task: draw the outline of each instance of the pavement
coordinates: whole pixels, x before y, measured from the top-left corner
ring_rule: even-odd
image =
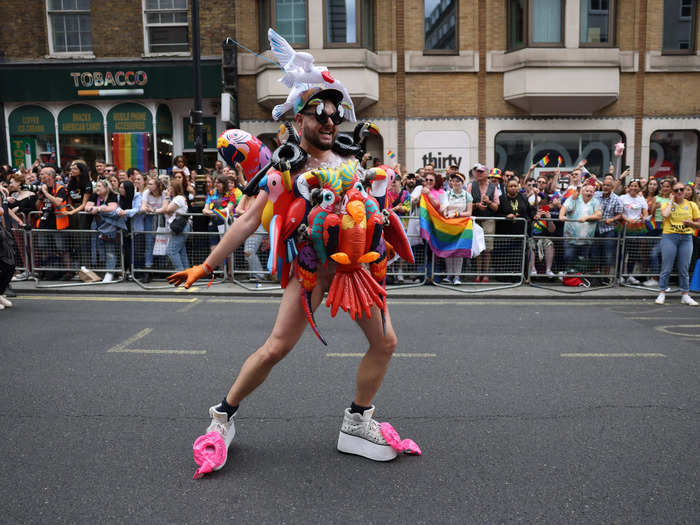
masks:
[[[420,285],[388,286],[388,297],[411,299],[468,299],[476,297],[480,299],[541,300],[654,300],[658,290],[630,286],[575,288],[564,286],[557,280],[538,280],[539,286],[523,285],[512,287],[507,283],[492,282],[488,285],[470,284],[459,286],[432,286]],[[107,284],[85,284],[75,280],[69,283],[61,282],[27,280],[13,282],[12,287],[17,293],[28,294],[47,294],[51,293],[72,294],[166,295],[184,293],[206,296],[257,297],[272,297],[281,296],[282,292],[278,285],[264,283],[257,287],[255,283],[245,283],[237,284],[230,282],[208,285],[204,282],[199,282],[187,290],[170,286],[164,281],[157,281],[142,286],[133,281],[116,282]],[[669,299],[679,294],[669,293]]]
[[[561,300],[476,298],[430,289],[431,298],[396,298],[389,304],[400,343],[376,400],[378,420],[391,422],[401,436],[413,438],[423,449],[422,457],[402,456],[387,464],[338,453],[335,448],[343,410],[352,399],[357,368],[366,343],[362,333],[343,312],[332,319],[327,308],[320,308],[315,317],[330,346],[324,348],[308,329],[292,352],[270,374],[266,382],[242,403],[237,420],[237,433],[224,469],[193,481],[192,442],[208,425],[207,408],[221,400],[246,357],[266,338],[276,315],[277,297],[206,295],[202,292],[116,293],[118,285],[78,287],[75,294],[20,291],[12,308],[1,311],[0,424],[4,430],[0,446],[0,514],[6,523],[208,523],[273,524],[348,523],[387,525],[501,523],[697,523],[700,512],[700,455],[699,308],[682,307],[673,295],[664,307],[636,299]]]

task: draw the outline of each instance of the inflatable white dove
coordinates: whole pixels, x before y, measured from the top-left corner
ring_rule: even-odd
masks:
[[[295,51],[285,39],[269,27],[268,34],[271,50],[285,73],[279,81],[292,88],[284,104],[276,105],[272,111],[272,115],[275,120],[280,120],[288,110],[294,109],[294,103],[304,91],[314,87],[319,87],[323,89],[334,89],[342,93],[343,97],[341,104],[343,106],[344,118],[352,122],[356,121],[353,104],[349,94],[344,86],[337,80],[333,78],[326,67],[314,65],[314,58],[310,53]]]

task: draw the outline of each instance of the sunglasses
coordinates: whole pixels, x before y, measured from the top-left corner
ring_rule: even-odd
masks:
[[[435,182],[435,179],[425,179],[425,182]]]
[[[313,115],[316,119],[321,125],[325,124],[330,117],[333,124],[338,125],[343,122],[344,118],[344,112],[341,105],[333,114],[328,114],[324,109],[323,105],[319,104],[313,112],[303,112],[303,114],[309,116]]]
[[[673,190],[674,193],[679,193],[684,191],[684,188],[676,188],[674,189]]]

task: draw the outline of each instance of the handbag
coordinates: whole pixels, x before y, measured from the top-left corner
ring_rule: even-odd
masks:
[[[155,238],[153,250],[153,256],[161,256],[166,255],[168,246],[170,241],[170,229],[160,221],[161,217],[159,217],[159,224],[156,229],[157,234]]]
[[[171,221],[169,226],[171,231],[176,234],[181,234],[184,230],[188,219],[186,215],[181,215],[179,214]]]

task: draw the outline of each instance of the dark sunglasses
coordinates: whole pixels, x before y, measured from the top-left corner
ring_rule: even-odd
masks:
[[[672,192],[676,193],[683,192],[684,190],[684,188],[676,188],[672,190],[674,191]]]
[[[425,179],[425,182],[435,182],[435,179]]]
[[[335,111],[334,113],[330,114],[326,113],[324,108],[320,103],[313,112],[304,112],[303,115],[313,115],[316,119],[321,125],[325,124],[329,117],[333,123],[333,124],[338,125],[343,122],[344,118],[344,111],[342,110],[342,106]]]

